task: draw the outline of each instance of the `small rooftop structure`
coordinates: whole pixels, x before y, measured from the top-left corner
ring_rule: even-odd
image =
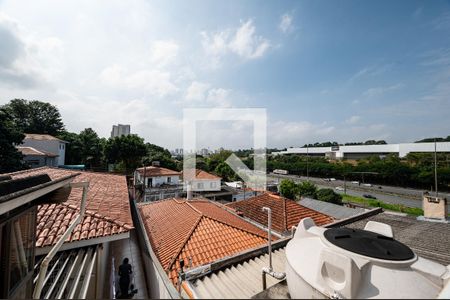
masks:
[[[331,223],[334,221],[332,217],[301,205],[292,200],[267,192],[248,199],[234,202],[227,204],[226,206],[234,209],[239,214],[266,227],[267,227],[267,214],[262,211],[262,207],[269,207],[272,211],[272,226],[275,231],[282,234],[289,234],[292,227],[297,225],[302,218],[311,217],[319,225],[323,225]]]
[[[308,198],[302,198],[298,203],[303,206],[314,210],[332,217],[337,220],[344,219],[360,214],[366,211],[365,209],[361,208],[352,208],[331,203],[314,199]]]
[[[180,260],[184,261],[186,270],[192,269],[247,250],[263,245],[267,243],[267,233],[250,223],[233,214],[220,204],[204,199],[187,200],[182,198],[174,198],[148,203],[138,203],[138,210],[152,249],[164,270],[168,275],[173,284],[177,285],[180,268]]]

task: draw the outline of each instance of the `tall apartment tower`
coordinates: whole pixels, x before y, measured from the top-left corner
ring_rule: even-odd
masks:
[[[130,125],[127,125],[120,124],[116,125],[113,125],[111,133],[111,138],[112,138],[124,135],[129,135],[130,133]]]

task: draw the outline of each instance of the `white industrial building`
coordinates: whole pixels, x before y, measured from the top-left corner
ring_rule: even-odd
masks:
[[[410,153],[433,153],[435,150],[435,143],[431,142],[432,143],[405,143],[395,144],[373,145],[363,145],[341,146],[321,147],[289,148],[285,151],[273,152],[272,155],[297,154],[315,156],[324,156],[333,159],[342,159],[346,158],[351,159],[358,159],[373,155],[377,155],[382,156],[390,154],[398,154],[400,158],[405,156]],[[450,153],[450,142],[436,142],[436,151],[441,152]]]

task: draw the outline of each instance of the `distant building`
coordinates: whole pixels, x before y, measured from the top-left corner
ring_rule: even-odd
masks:
[[[21,145],[17,147],[20,152],[24,155],[24,161],[28,163],[32,168],[46,166],[56,167],[65,164],[65,154],[67,142],[50,135],[46,134],[25,134],[25,137]]]
[[[181,148],[177,148],[171,152],[172,155],[177,156],[183,156],[183,149]]]
[[[214,175],[199,169],[195,170],[195,178],[189,178],[182,172],[184,184],[186,188],[189,181],[192,188],[192,191],[196,192],[207,191],[221,191],[221,177]]]
[[[111,133],[111,138],[117,137],[125,135],[126,136],[130,134],[130,125],[127,125],[120,124],[116,125],[113,125]]]
[[[400,158],[405,156],[410,153],[433,153],[435,150],[435,143],[402,143],[400,144],[368,145],[339,146],[321,147],[288,148],[286,151],[272,152],[272,155],[279,155],[294,154],[325,157],[331,159],[361,159],[370,156],[377,155],[382,158],[389,154],[398,154]],[[450,142],[436,142],[436,151],[442,153],[450,153]]]
[[[145,166],[147,167],[138,168],[134,173],[134,184],[137,191],[136,200],[139,202],[157,201],[163,199],[180,196],[183,192],[183,186],[180,179],[181,175],[181,172],[157,166]]]

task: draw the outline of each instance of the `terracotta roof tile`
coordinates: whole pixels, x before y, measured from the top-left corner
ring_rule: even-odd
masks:
[[[55,168],[43,167],[9,174],[15,179],[41,174],[48,174],[53,181],[74,174],[79,174],[74,178],[73,182],[89,181],[89,188],[87,197],[86,210],[85,216],[82,224],[77,226],[67,240],[72,242],[75,241],[125,232],[131,230],[133,226],[130,209],[128,190],[125,176],[114,175],[110,174],[89,172],[82,172]],[[73,188],[68,198],[64,203],[40,205],[38,208],[36,232],[37,237],[36,246],[41,247],[54,244],[67,228],[70,224],[79,214],[79,207],[81,202],[82,192],[82,188]],[[110,229],[114,226],[114,230]],[[95,228],[95,232],[91,231]]]
[[[161,167],[152,166],[148,166],[146,167],[138,168],[137,171],[141,174],[147,177],[167,176],[177,175],[181,175],[181,172]],[[144,171],[145,169],[145,173],[144,175]]]
[[[184,259],[187,268],[192,260],[191,268],[201,265],[262,245],[267,242],[267,233],[216,204],[207,200],[195,200],[187,201],[183,199],[168,199],[151,203],[139,204],[138,208],[140,213],[153,250],[172,281],[176,284],[179,267],[179,260]]]
[[[222,178],[213,174],[207,172],[200,169],[196,169],[195,172],[195,180],[221,180]],[[184,174],[184,172],[181,172],[182,175],[185,180],[189,178],[184,178],[187,176],[191,176],[192,178],[193,173]]]
[[[281,233],[288,231],[294,226],[298,225],[301,219],[308,217],[311,217],[315,222],[319,226],[330,223],[334,221],[332,217],[305,207],[289,199],[269,193],[265,193],[248,199],[227,204],[226,206],[232,208],[236,211],[243,214],[243,216],[248,218],[261,224],[267,227],[267,212],[262,211],[262,207],[269,207],[272,211],[272,225],[273,229]]]
[[[36,149],[32,147],[21,146],[17,146],[17,148],[23,155],[28,156],[28,155],[35,156],[55,157],[57,156],[59,155],[50,152],[39,150]]]
[[[66,142],[62,140],[55,137],[51,135],[45,134],[35,134],[25,133],[25,137],[24,139],[38,140],[42,141],[43,140],[55,140],[64,142]]]

